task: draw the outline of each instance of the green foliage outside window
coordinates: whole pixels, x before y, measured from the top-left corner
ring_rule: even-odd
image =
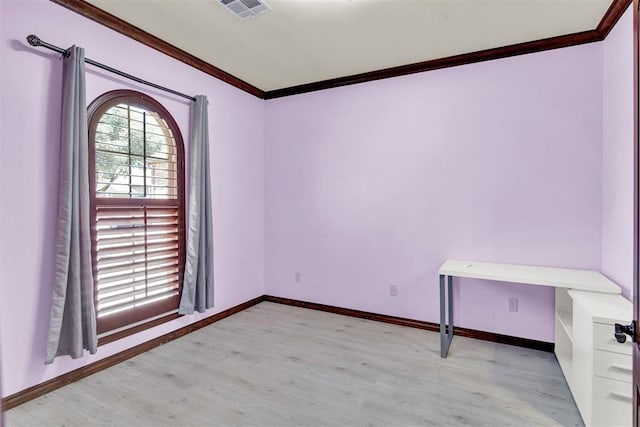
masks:
[[[152,175],[156,183],[159,179],[165,187],[171,186],[171,171],[162,169],[150,171],[156,166],[167,166],[172,157],[169,148],[168,131],[156,117],[154,113],[126,105],[119,105],[111,108],[101,117],[95,133],[96,151],[96,192],[100,195],[108,196],[121,195],[128,197],[144,197],[149,189],[144,186],[144,177]]]

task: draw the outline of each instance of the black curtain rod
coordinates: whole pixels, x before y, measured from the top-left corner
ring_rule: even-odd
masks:
[[[89,64],[115,74],[148,86],[161,90],[195,101],[195,97],[170,89],[137,77],[113,68],[90,59],[85,58],[85,62]],[[67,50],[61,48],[43,41],[35,35],[31,34],[26,39],[31,46],[41,46],[59,53],[65,56],[69,56]]]

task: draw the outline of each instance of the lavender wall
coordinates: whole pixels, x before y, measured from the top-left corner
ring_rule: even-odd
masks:
[[[596,43],[272,100],[265,104],[265,289],[268,294],[429,321],[438,321],[437,269],[445,259],[451,258],[599,269],[601,229],[602,44]],[[553,342],[553,289],[463,279],[455,293],[456,325]],[[509,297],[519,297],[519,313],[507,311]],[[399,287],[398,297],[388,296],[391,283]],[[301,272],[301,283],[294,281],[294,272]]]
[[[274,100],[266,103],[44,0],[1,0],[0,153],[0,322],[3,397],[205,317],[192,315],[100,348],[98,355],[75,361],[63,357],[47,368],[43,363],[53,267],[61,66],[57,55],[25,46],[24,37],[31,32],[64,47],[76,42],[87,49],[87,56],[184,92],[208,94],[210,101],[215,229],[216,307],[209,315],[264,293],[424,320],[438,321],[437,268],[446,257],[602,269],[622,285],[630,288],[630,205],[623,202],[630,190],[629,121],[617,121],[630,110],[630,14],[626,14],[605,42],[488,62]],[[553,341],[553,290],[528,286],[464,280],[456,291],[457,325],[548,341]],[[189,105],[177,98],[139,87],[89,68],[88,81],[89,100],[110,89],[130,87],[150,92],[172,112],[187,138]],[[507,312],[507,297],[519,297],[519,313]],[[398,297],[388,296],[391,283],[400,287]],[[295,272],[301,272],[301,283],[295,282]]]
[[[603,43],[603,135],[602,170],[602,272],[624,288],[623,294],[631,299],[633,291],[633,151],[634,140],[633,135],[633,15],[631,5]]]
[[[263,129],[264,103],[260,100],[128,39],[46,0],[2,0],[1,26],[1,116],[4,120],[0,160],[0,198],[2,205],[0,221],[0,317],[2,344],[2,392],[5,396],[99,359],[263,294],[264,285],[263,200]],[[215,242],[215,308],[204,315],[188,316],[100,348],[97,355],[76,361],[63,357],[47,368],[43,364],[50,303],[53,271],[61,74],[61,61],[55,53],[26,46],[25,36],[33,32],[45,40],[64,47],[77,43],[85,48],[87,56],[147,79],[187,93],[208,95],[209,101]],[[188,139],[189,105],[180,98],[138,87],[88,67],[87,85],[89,101],[107,90],[131,87],[144,90],[164,104],[175,117],[184,135]]]

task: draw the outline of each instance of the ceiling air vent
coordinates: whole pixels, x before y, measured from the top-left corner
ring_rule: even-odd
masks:
[[[220,3],[233,13],[243,19],[250,18],[270,11],[272,9],[262,0],[219,0]]]

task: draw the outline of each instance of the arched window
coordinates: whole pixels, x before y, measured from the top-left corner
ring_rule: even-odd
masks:
[[[119,90],[106,93],[96,99],[89,107],[90,188],[92,196],[92,233],[93,263],[98,330],[99,334],[163,315],[178,308],[182,284],[185,246],[184,213],[184,146],[178,126],[167,110],[153,98],[135,91]]]

